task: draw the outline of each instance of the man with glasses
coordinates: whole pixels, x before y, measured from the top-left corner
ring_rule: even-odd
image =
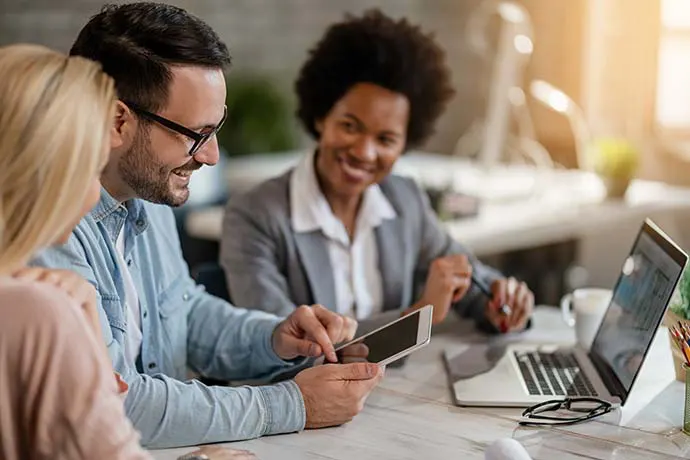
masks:
[[[227,116],[224,70],[231,64],[227,48],[209,26],[177,7],[149,2],[106,7],[83,28],[70,53],[98,61],[116,82],[119,99],[111,132],[111,156],[103,171],[101,198],[95,209],[81,221],[64,247],[44,252],[34,264],[43,267],[72,269],[96,286],[103,332],[114,367],[129,385],[124,407],[148,447],[167,447],[235,440],[341,424],[351,419],[361,409],[364,399],[382,377],[378,366],[366,363],[318,366],[301,371],[293,381],[254,387],[208,387],[197,381],[184,382],[189,369],[206,377],[228,380],[267,379],[303,364],[303,357],[324,355],[331,361],[336,361],[333,344],[351,338],[357,324],[320,306],[302,307],[285,319],[236,308],[196,286],[183,259],[171,207],[181,205],[188,199],[190,175],[204,165],[215,166],[219,155],[216,134]]]

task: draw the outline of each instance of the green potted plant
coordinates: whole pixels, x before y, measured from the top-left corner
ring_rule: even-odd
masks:
[[[226,103],[228,110],[227,120],[218,135],[218,142],[228,156],[233,156],[284,151],[294,149],[296,144],[295,125],[292,107],[288,98],[270,78],[253,74],[230,75],[227,79],[227,90]]]
[[[638,168],[640,155],[638,149],[628,140],[617,138],[602,138],[594,141],[591,146],[590,154],[592,158],[595,171],[601,178],[606,188],[608,197],[613,198],[623,198],[627,189]]]
[[[690,270],[685,269],[682,275],[677,288],[670,303],[664,322],[667,327],[676,326],[679,322],[686,323],[690,326]],[[683,355],[673,344],[674,340],[669,331],[669,337],[671,344],[675,372],[677,380],[685,381],[685,375],[682,364],[685,362]]]

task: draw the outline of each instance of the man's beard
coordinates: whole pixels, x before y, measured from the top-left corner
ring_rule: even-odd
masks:
[[[185,188],[183,193],[176,193],[171,189],[170,176],[173,170],[163,164],[158,162],[150,144],[150,139],[143,129],[139,129],[131,147],[120,159],[118,163],[118,171],[124,182],[136,193],[137,197],[151,202],[176,207],[180,206],[186,202],[189,196],[189,189]],[[177,169],[182,170],[196,170],[202,165],[193,160],[187,164]]]

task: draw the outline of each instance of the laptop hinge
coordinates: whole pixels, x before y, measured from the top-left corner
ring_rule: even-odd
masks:
[[[627,398],[627,392],[623,386],[614,374],[613,369],[609,366],[606,363],[598,354],[594,353],[590,350],[587,354],[592,364],[596,370],[604,385],[610,394],[619,398],[623,403]]]

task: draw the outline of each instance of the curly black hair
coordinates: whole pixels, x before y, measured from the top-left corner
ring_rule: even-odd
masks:
[[[298,101],[298,116],[307,131],[317,139],[319,135],[315,126],[317,121],[323,119],[337,102],[354,85],[364,82],[372,83],[407,97],[410,105],[410,114],[407,132],[406,148],[420,146],[434,131],[434,124],[455,92],[451,84],[451,72],[445,61],[445,52],[436,42],[432,34],[424,34],[419,27],[409,23],[407,19],[395,20],[387,16],[377,9],[367,10],[361,17],[346,15],[345,20],[330,26],[323,37],[309,53],[309,57],[302,68],[295,84]]]

